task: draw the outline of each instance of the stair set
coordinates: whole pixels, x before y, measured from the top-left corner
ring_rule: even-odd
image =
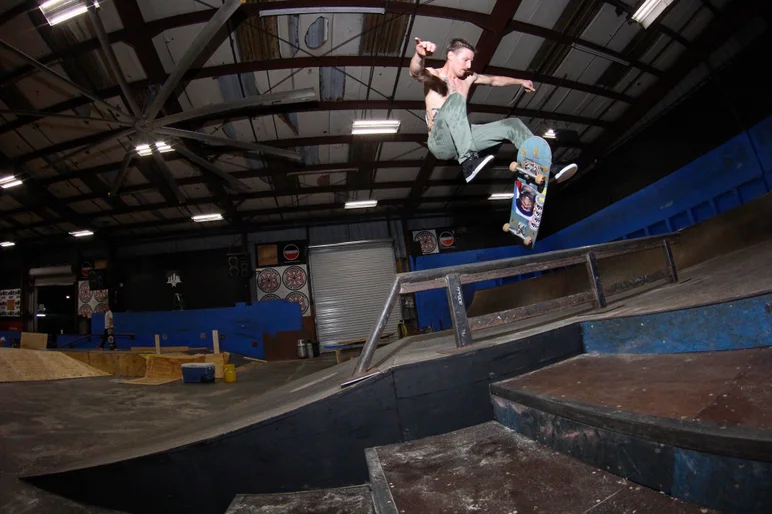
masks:
[[[581,322],[585,354],[489,386],[493,420],[449,433],[365,450],[370,484],[332,489],[264,495],[239,495],[226,512],[427,514],[479,512],[484,513],[710,513],[772,513],[772,368],[772,294],[717,304],[639,316]]]

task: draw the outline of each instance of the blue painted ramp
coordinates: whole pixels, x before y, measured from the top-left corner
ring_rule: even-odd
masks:
[[[766,295],[687,309],[614,319],[588,321],[581,324],[585,352],[606,354],[625,353],[641,354],[646,353],[674,353],[745,349],[772,345],[772,295]]]

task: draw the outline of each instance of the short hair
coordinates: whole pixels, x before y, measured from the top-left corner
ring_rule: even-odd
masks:
[[[476,53],[476,49],[472,44],[465,40],[461,38],[454,38],[449,42],[446,53],[451,52],[456,52],[464,48],[471,50],[474,53]]]

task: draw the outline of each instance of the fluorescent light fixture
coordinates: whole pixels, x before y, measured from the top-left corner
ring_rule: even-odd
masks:
[[[378,200],[364,200],[362,201],[350,201],[345,203],[345,208],[348,209],[365,208],[369,208],[377,206]]]
[[[46,314],[44,313],[38,313],[37,312],[36,317],[46,317]]]
[[[509,200],[513,198],[514,197],[514,193],[492,193],[488,199],[491,200]]]
[[[649,25],[654,22],[673,1],[674,0],[646,0],[632,16],[632,20],[641,23],[644,28],[648,28]]]
[[[174,149],[166,143],[162,141],[158,141],[160,142],[156,142],[155,146],[159,153],[164,153],[173,151]]]
[[[15,176],[11,175],[3,178],[0,178],[0,185],[16,180]]]
[[[5,189],[17,186],[22,184],[22,180],[12,180],[14,181],[7,182],[0,184],[0,187],[4,188]]]
[[[398,120],[358,120],[353,123],[352,130],[352,135],[385,134],[393,134],[397,133],[402,122]]]
[[[556,138],[556,134],[552,128],[550,128],[544,133],[543,138],[548,139],[554,139]]]
[[[52,26],[87,12],[88,6],[86,0],[49,0],[39,6],[41,11],[50,25]],[[94,4],[98,7],[97,3]]]
[[[614,55],[577,43],[572,43],[571,47],[577,50],[602,58],[618,63],[625,66],[630,66],[629,62]]]
[[[4,242],[0,242],[0,247],[10,247],[15,246],[15,243],[10,241],[6,241]]]
[[[144,144],[140,145],[137,145],[136,148],[137,153],[141,156],[145,156],[150,155],[152,154],[152,150],[149,144]]]
[[[261,17],[287,15],[316,14],[331,13],[329,14],[340,13],[367,14],[379,14],[383,15],[385,12],[385,8],[371,7],[309,7],[305,8],[288,8],[262,9],[258,12]]]
[[[213,214],[197,215],[190,218],[195,222],[208,222],[222,220],[223,218],[222,214],[217,213]]]
[[[93,235],[93,232],[89,230],[84,230],[80,231],[70,232],[70,236],[71,235],[75,237],[84,237]]]

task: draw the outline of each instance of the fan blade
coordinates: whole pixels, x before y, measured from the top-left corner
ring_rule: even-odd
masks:
[[[85,89],[81,87],[62,75],[51,69],[4,41],[0,39],[0,46],[13,53],[23,60],[41,71],[47,73],[63,82],[94,102],[94,103],[107,109],[119,116],[125,116],[131,118],[130,115],[104,101]]]
[[[118,132],[112,131],[108,133],[103,137],[96,141],[71,152],[56,160],[43,167],[45,168],[54,167],[59,163],[67,160],[77,155],[86,151],[91,150],[106,142],[117,140],[123,137],[129,136],[136,132],[134,129],[128,129]]]
[[[287,150],[280,149],[256,143],[242,141],[233,139],[214,136],[202,133],[172,128],[156,128],[154,132],[176,137],[198,140],[213,145],[226,145],[236,147],[255,152],[273,155],[298,162],[302,162],[303,158],[301,154]]]
[[[129,169],[130,164],[133,159],[134,155],[134,151],[128,150],[125,155],[123,160],[122,160],[120,172],[111,189],[109,193],[110,196],[116,196],[119,190],[123,185],[127,178],[130,168]]]
[[[18,116],[29,117],[46,118],[50,117],[73,120],[74,121],[81,121],[103,123],[111,124],[124,127],[133,127],[134,123],[100,118],[94,118],[83,116],[70,115],[50,112],[12,109],[0,109],[0,115],[4,114]]]
[[[295,91],[272,93],[245,98],[230,102],[206,106],[188,111],[163,117],[155,122],[153,126],[166,126],[181,122],[203,117],[222,114],[221,120],[228,117],[228,113],[234,111],[254,107],[272,105],[300,103],[318,101],[318,96],[314,88],[306,88]]]
[[[202,30],[189,45],[187,51],[179,61],[147,111],[146,116],[148,120],[154,120],[170,95],[179,84],[184,75],[204,48],[206,47],[217,32],[228,20],[231,16],[241,5],[241,0],[226,0]]]
[[[230,174],[222,170],[218,167],[184,146],[184,144],[180,144],[175,147],[175,150],[199,167],[205,169],[226,181],[230,184],[232,188],[244,192],[250,191],[250,188],[245,184]]]
[[[156,163],[169,186],[172,191],[177,198],[179,203],[181,204],[185,202],[185,198],[182,194],[171,170],[161,154],[154,152],[152,155],[155,163]]]
[[[141,117],[141,111],[131,91],[120,67],[112,47],[109,41],[103,24],[99,14],[96,9],[89,9],[88,12],[96,31],[101,46],[106,56],[108,63],[114,74],[122,91],[131,111],[135,117]]]

